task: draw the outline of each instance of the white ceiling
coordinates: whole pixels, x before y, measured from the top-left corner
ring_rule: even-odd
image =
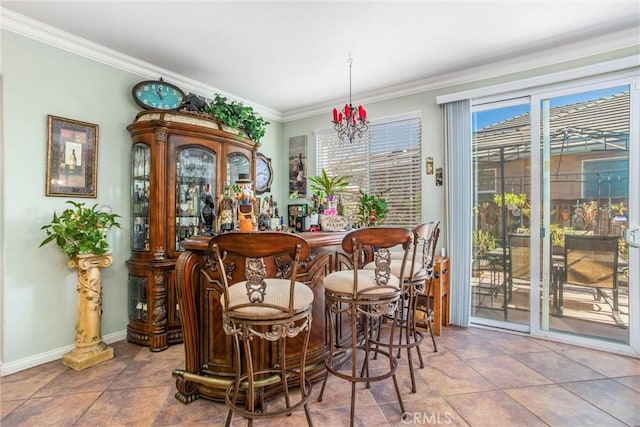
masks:
[[[514,63],[526,68],[640,44],[640,2],[634,0],[474,1],[251,1],[3,1],[3,8],[175,73],[267,110],[283,119],[299,117],[302,111],[345,102],[348,98],[349,80],[348,55],[353,56],[353,103],[384,98],[385,94],[406,92],[411,87],[441,84],[468,81],[472,75],[487,77],[510,71],[520,71]]]

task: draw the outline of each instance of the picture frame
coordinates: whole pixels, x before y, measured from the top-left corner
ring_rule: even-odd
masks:
[[[97,198],[97,193],[98,139],[99,125],[56,116],[48,115],[47,159],[46,170],[46,196],[76,197]]]
[[[288,226],[291,228],[295,228],[297,218],[307,216],[307,212],[308,204],[289,204],[288,207]]]
[[[307,139],[306,135],[303,135],[289,138],[289,194],[296,194],[300,197],[305,197],[307,193],[307,170],[306,166],[307,160],[307,149],[306,145]]]

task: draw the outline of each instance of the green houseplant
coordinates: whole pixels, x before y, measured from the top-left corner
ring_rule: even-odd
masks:
[[[308,178],[311,184],[310,185],[312,191],[321,199],[330,196],[335,196],[346,187],[349,185],[349,176],[336,176],[330,177],[323,168],[321,174],[317,176],[312,176]]]
[[[265,135],[266,127],[270,123],[261,117],[257,116],[252,107],[243,105],[241,102],[235,101],[229,102],[227,98],[220,95],[216,94],[213,101],[205,107],[205,112],[210,114],[219,120],[225,125],[234,129],[244,129],[251,140],[257,142]]]
[[[357,213],[359,222],[365,226],[373,226],[382,225],[388,211],[388,203],[382,196],[386,191],[377,196],[372,194],[372,195],[367,194],[360,190],[360,196],[358,202],[358,209]]]
[[[41,229],[46,231],[47,237],[41,242],[40,247],[53,241],[70,258],[83,254],[103,255],[108,251],[108,243],[106,239],[105,231],[115,227],[121,228],[118,222],[119,215],[99,210],[97,203],[90,207],[85,207],[85,203],[79,203],[72,201],[66,201],[74,208],[68,208],[59,214],[54,212],[51,222],[42,226]]]

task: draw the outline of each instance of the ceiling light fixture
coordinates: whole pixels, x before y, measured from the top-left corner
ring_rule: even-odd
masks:
[[[353,107],[351,99],[351,68],[353,60],[349,54],[348,65],[349,63],[349,103],[345,105],[343,109],[339,111],[335,108],[333,110],[333,120],[334,128],[337,132],[338,137],[345,143],[347,139],[351,143],[353,143],[354,138],[362,138],[364,132],[368,131],[368,122],[366,119],[366,110],[360,105],[356,108]]]

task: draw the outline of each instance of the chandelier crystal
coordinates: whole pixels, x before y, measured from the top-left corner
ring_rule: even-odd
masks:
[[[339,110],[336,108],[333,109],[333,124],[339,138],[344,142],[348,140],[351,144],[355,138],[362,138],[363,134],[368,130],[368,122],[366,119],[366,110],[359,104],[356,109],[352,104],[351,97],[351,83],[352,85],[351,73],[352,59],[350,55],[348,60],[349,68],[349,103],[345,105],[343,109]]]

